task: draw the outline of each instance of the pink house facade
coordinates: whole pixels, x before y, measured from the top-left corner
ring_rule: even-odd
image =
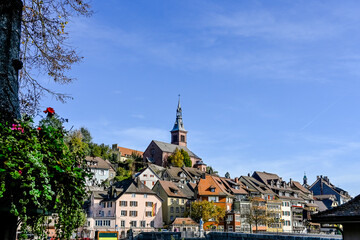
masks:
[[[116,183],[106,191],[97,192],[93,192],[88,212],[87,225],[83,230],[83,236],[86,237],[94,238],[95,231],[118,231],[120,237],[127,237],[128,232],[131,228],[135,235],[141,232],[156,231],[156,229],[163,227],[162,212],[162,199],[154,192],[147,187],[139,180],[134,180],[130,179]]]

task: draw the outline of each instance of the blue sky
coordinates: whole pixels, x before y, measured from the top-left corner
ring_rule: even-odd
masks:
[[[174,123],[178,94],[181,94],[184,124],[188,132],[188,147],[222,175],[228,171],[234,177],[257,171],[273,172],[287,180],[291,178],[301,182],[305,171],[311,184],[318,175],[327,175],[332,183],[349,191],[352,197],[360,193],[360,116],[359,112],[360,94],[360,14],[360,4],[356,1],[177,1],[168,0],[148,1],[127,1],[108,0],[93,2],[94,15],[90,18],[78,18],[69,24],[72,43],[85,58],[83,62],[72,69],[70,75],[78,79],[70,85],[57,86],[45,79],[43,83],[55,90],[69,94],[75,99],[64,105],[49,97],[43,101],[44,107],[53,106],[60,115],[70,120],[69,127],[88,127],[96,143],[113,144],[144,151],[152,139],[170,142],[170,131]]]

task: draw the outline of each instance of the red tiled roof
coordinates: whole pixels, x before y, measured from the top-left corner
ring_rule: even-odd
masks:
[[[181,218],[177,217],[173,222],[172,225],[193,225],[191,226],[195,225],[198,226],[199,224],[197,223],[192,219],[188,217],[189,218]]]
[[[121,156],[126,157],[126,156],[130,156],[133,153],[135,153],[141,156],[143,156],[143,152],[137,150],[121,147],[117,147],[119,151],[120,153],[121,151]]]
[[[226,190],[224,185],[219,177],[215,177],[210,175],[206,175],[205,178],[206,179],[201,178],[198,184],[198,194],[201,195],[205,195],[224,196],[228,195],[232,196]],[[214,192],[212,192],[211,193],[210,188],[215,187]]]

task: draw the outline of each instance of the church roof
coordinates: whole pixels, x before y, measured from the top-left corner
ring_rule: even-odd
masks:
[[[152,141],[164,152],[166,152],[173,153],[176,149],[177,147],[180,151],[182,149],[186,151],[189,155],[191,157],[197,158],[200,159],[198,156],[191,151],[185,146],[182,146],[174,144],[167,143],[155,140]]]

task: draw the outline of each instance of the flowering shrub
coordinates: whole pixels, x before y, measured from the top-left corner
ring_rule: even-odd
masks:
[[[40,126],[35,126],[32,119],[22,120],[10,125],[0,124],[0,200],[4,200],[8,203],[11,213],[18,217],[21,222],[21,231],[23,234],[22,238],[26,238],[25,233],[29,230],[46,240],[46,233],[45,229],[47,216],[53,214],[58,237],[61,239],[68,239],[73,231],[82,224],[81,219],[81,212],[83,201],[86,195],[85,186],[85,177],[89,176],[79,159],[83,159],[84,155],[81,151],[70,151],[64,140],[67,133],[58,123],[61,120],[55,115],[55,111],[51,108],[47,108],[45,112],[47,116],[44,121],[40,121]],[[58,124],[50,124],[55,121]]]

